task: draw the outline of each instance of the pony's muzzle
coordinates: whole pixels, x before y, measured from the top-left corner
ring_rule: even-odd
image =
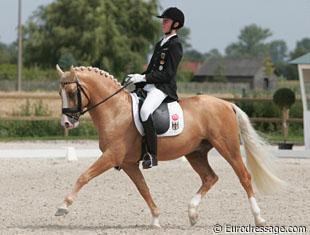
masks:
[[[62,114],[61,120],[61,124],[64,128],[71,129],[75,128],[79,125],[79,121],[75,120],[76,119],[71,118],[64,114]]]

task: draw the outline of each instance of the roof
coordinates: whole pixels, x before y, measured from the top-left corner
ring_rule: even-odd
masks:
[[[214,76],[220,65],[221,66],[223,67],[225,72],[225,76],[254,76],[263,65],[263,59],[261,58],[244,58],[238,59],[234,58],[221,58],[215,59],[216,58],[208,60],[207,61],[203,63],[198,71],[195,75],[196,76]]]
[[[201,65],[201,62],[189,61],[184,61],[181,65],[183,69],[184,69],[193,73],[194,74],[196,73]]]
[[[292,64],[310,64],[310,53],[308,53],[304,55],[293,60],[288,63]]]

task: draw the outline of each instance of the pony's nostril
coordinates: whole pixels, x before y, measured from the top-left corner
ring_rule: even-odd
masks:
[[[70,123],[69,122],[65,122],[65,128],[69,128],[70,127]]]

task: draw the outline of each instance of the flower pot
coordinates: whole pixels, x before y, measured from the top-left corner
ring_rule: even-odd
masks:
[[[279,149],[290,149],[290,151],[293,147],[293,144],[291,143],[279,143],[278,146]]]

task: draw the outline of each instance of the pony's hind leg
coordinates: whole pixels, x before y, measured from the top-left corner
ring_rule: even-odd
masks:
[[[245,166],[240,152],[239,141],[231,139],[226,139],[220,143],[216,141],[211,142],[219,152],[227,161],[232,167],[239,179],[239,180],[246,192],[249,200],[251,211],[254,217],[255,222],[256,226],[265,225],[266,221],[261,217],[260,212],[260,208],[259,208],[255,198],[251,180],[251,176]]]
[[[192,153],[186,156],[186,157],[192,167],[199,175],[203,184],[201,186],[195,195],[191,200],[188,207],[188,212],[189,220],[192,226],[196,224],[198,220],[198,210],[197,210],[202,198],[203,198],[213,185],[218,181],[218,177],[214,172],[210,165],[209,164],[207,154],[206,152],[202,153],[203,152],[194,152]]]

